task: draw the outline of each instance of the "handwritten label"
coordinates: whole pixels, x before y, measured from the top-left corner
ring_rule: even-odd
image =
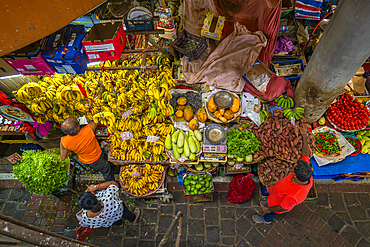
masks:
[[[295,128],[295,118],[291,117],[291,118],[290,121],[291,119],[291,123]]]
[[[17,153],[15,153],[5,158],[7,159],[7,160],[13,164],[14,164],[21,160],[23,158]]]
[[[156,142],[161,138],[159,136],[148,136],[146,142]]]
[[[232,167],[235,169],[242,169],[243,168],[243,164],[236,164]]]
[[[127,131],[125,132],[121,132],[121,136],[122,140],[131,140],[129,139],[133,138],[133,134],[132,131]]]
[[[122,118],[124,119],[132,114],[133,114],[132,109],[133,108],[130,109],[127,111],[123,113],[122,114]]]
[[[137,171],[133,171],[131,174],[131,177],[136,176],[141,176],[141,173]]]
[[[178,161],[183,162],[187,159],[186,158],[182,156],[178,159]]]

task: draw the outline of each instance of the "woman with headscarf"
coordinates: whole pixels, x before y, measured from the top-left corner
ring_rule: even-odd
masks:
[[[113,181],[109,181],[101,184],[91,185],[88,188],[78,199],[78,204],[83,208],[82,217],[79,223],[81,226],[86,227],[90,226],[90,228],[110,227],[112,225],[116,225],[122,227],[123,225],[122,217],[135,224],[140,214],[139,208],[135,208],[134,213],[130,212],[126,206],[119,198],[119,190],[117,182]]]

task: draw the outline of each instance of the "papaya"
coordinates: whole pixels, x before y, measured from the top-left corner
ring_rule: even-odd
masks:
[[[204,122],[207,120],[207,114],[204,108],[199,108],[197,112],[196,116],[199,121],[203,123]]]
[[[181,97],[177,100],[177,104],[183,106],[187,103],[187,99],[185,97]]]
[[[184,113],[182,110],[177,110],[176,112],[176,116],[179,118],[183,117]]]
[[[214,104],[213,95],[210,100],[208,102],[208,110],[211,112],[215,112],[217,110],[217,106]]]
[[[192,107],[189,105],[187,105],[184,109],[184,116],[185,120],[189,122],[189,121],[193,119],[194,115],[194,113]]]
[[[199,125],[199,124],[198,120],[194,119],[192,119],[189,123],[189,127],[191,130],[195,130],[198,129]]]
[[[225,110],[225,109],[220,108],[219,111],[221,116],[224,116]]]
[[[232,111],[230,110],[226,110],[224,114],[224,117],[229,120],[233,118],[233,116],[234,116]]]
[[[214,114],[215,117],[218,118],[221,116],[220,112],[219,111],[215,111]]]
[[[178,105],[176,106],[176,110],[182,110],[183,111],[185,107],[186,106]]]
[[[240,107],[240,102],[239,98],[233,97],[233,104],[229,109],[234,113],[238,112]]]

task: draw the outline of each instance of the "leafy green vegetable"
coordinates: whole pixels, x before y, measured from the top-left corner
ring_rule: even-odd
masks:
[[[228,154],[232,155],[235,157],[243,157],[243,158],[247,155],[253,154],[254,153],[260,149],[260,144],[261,144],[253,133],[249,130],[243,130],[231,128],[231,129],[230,133],[229,131],[227,137],[227,142]]]
[[[54,190],[60,188],[67,181],[68,177],[68,171],[70,162],[69,158],[63,161],[60,158],[59,148],[58,151],[52,150],[38,151],[40,150],[34,151],[32,150],[23,152],[21,161],[13,167],[13,173],[22,184],[32,193],[37,194],[44,193],[49,196]]]

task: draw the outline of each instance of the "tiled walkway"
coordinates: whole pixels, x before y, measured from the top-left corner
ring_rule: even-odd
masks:
[[[144,204],[140,200],[136,200],[131,203],[123,198],[130,210],[135,206],[141,207],[142,215],[138,224],[128,224],[121,228],[117,227],[103,228],[99,229],[85,241],[100,246],[143,246],[147,247],[157,246],[167,230],[175,214],[179,211],[184,212],[184,223],[182,239],[180,246],[194,247],[199,246],[266,246],[271,247],[285,246],[370,246],[370,194],[363,191],[370,191],[369,185],[362,185],[342,184],[330,185],[316,184],[320,196],[315,200],[306,202],[284,215],[277,216],[272,224],[266,225],[255,224],[250,218],[261,211],[259,204],[261,199],[257,190],[250,200],[245,203],[236,205],[227,202],[227,191],[215,193],[213,202],[198,203],[194,204],[192,198],[185,198],[182,191],[173,191],[174,198],[171,203],[153,204]],[[34,225],[43,228],[72,237],[79,224],[74,214],[80,209],[77,204],[77,196],[71,197],[66,197],[61,200],[53,196],[32,195],[17,182],[13,180],[0,181],[0,213]],[[173,246],[177,231],[176,228],[167,246]]]

